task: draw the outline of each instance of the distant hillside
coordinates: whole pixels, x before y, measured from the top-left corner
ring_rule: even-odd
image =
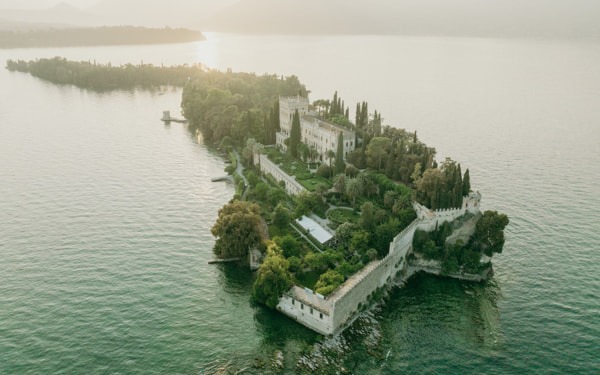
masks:
[[[100,0],[94,5],[85,10],[103,20],[105,25],[118,25],[122,24],[135,25],[141,25],[153,27],[161,27],[165,25],[184,27],[190,27],[196,29],[200,27],[217,12],[229,6],[239,0],[171,0],[167,1],[157,0]]]
[[[84,28],[55,29],[22,31],[0,31],[0,48],[54,47],[73,46],[122,45],[131,44],[153,44],[176,43],[204,40],[204,36],[201,32],[185,29],[174,29],[168,28],[158,29],[124,26],[116,27]]]
[[[101,21],[97,17],[89,12],[80,9],[76,7],[65,3],[62,3],[47,9],[32,10],[14,9],[0,9],[0,15],[4,20],[16,23],[33,24],[53,24],[87,26],[101,26]]]
[[[386,34],[517,37],[533,37],[600,38],[600,2],[593,0],[504,0],[500,1],[476,0],[321,0],[242,0],[217,14],[203,29],[213,31],[248,33],[332,34]]]

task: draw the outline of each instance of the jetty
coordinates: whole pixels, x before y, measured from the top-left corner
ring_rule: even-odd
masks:
[[[163,111],[163,115],[161,119],[161,121],[165,122],[166,123],[174,122],[179,123],[187,123],[187,120],[185,119],[175,118],[170,115],[170,111]]]
[[[230,175],[225,175],[227,176],[216,177],[212,178],[211,181],[212,182],[217,182],[224,181],[233,182],[233,177]]]
[[[242,259],[238,257],[238,258],[217,259],[216,259],[208,261],[208,265],[209,264],[228,263],[240,261]]]

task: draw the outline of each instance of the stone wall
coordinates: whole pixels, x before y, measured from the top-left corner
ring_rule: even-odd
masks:
[[[286,293],[279,301],[276,309],[309,328],[323,335],[331,335],[334,331],[333,317],[331,307],[331,301],[327,301],[324,297],[318,295],[312,291],[303,289],[296,286]]]
[[[256,153],[254,159],[258,164],[260,169],[264,174],[268,174],[272,175],[275,180],[280,181],[284,181],[286,190],[289,194],[293,195],[297,195],[303,191],[307,190],[292,176],[290,176],[283,171],[264,154]]]
[[[436,226],[448,221],[452,221],[468,212],[479,213],[479,203],[482,196],[478,193],[470,193],[464,200],[462,208],[432,211],[416,203],[413,204],[418,217],[391,241],[388,254],[384,259],[371,262],[358,272],[349,278],[331,294],[325,298],[305,289],[295,286],[280,299],[277,309],[304,325],[324,335],[329,335],[337,333],[350,324],[362,305],[368,303],[369,298],[377,289],[390,285],[391,281],[401,276],[404,281],[413,274],[421,270],[437,274],[435,269],[430,270],[426,267],[409,267],[406,259],[412,250],[412,243],[415,231],[419,229],[432,232]],[[467,279],[478,280],[478,275],[461,275]]]
[[[372,262],[356,274],[347,280],[345,284],[349,282],[353,284],[350,288],[344,289],[345,293],[330,296],[335,298],[333,313],[333,317],[334,331],[337,332],[350,323],[360,308],[360,305],[368,302],[369,297],[378,289],[386,286],[400,274],[406,270],[407,265],[406,258],[412,247],[412,239],[414,232],[418,226],[418,221],[416,220],[390,242],[390,250],[388,254],[384,259]],[[354,282],[353,278],[357,278]]]

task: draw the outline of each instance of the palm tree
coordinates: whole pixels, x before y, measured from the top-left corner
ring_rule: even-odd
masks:
[[[332,168],[332,162],[336,155],[334,151],[332,150],[327,150],[326,155],[326,156],[329,160],[329,167]]]
[[[317,150],[314,146],[310,146],[309,151],[309,157],[311,161],[313,161],[317,158],[319,154]]]
[[[362,181],[358,178],[350,178],[346,185],[346,195],[350,198],[352,199],[352,204],[355,205],[356,198],[362,195],[363,191],[363,185]]]
[[[384,203],[385,207],[389,208],[393,207],[397,200],[399,196],[398,192],[391,190],[388,191],[384,193]]]
[[[315,188],[315,193],[318,195],[322,202],[325,202],[324,197],[328,190],[328,186],[327,185],[323,183],[319,183]]]
[[[343,194],[345,192],[346,188],[346,184],[347,180],[345,174],[341,173],[343,174],[339,174],[334,177],[333,186],[336,192]]]

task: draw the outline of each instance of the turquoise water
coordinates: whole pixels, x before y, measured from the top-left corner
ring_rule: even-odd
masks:
[[[421,138],[438,149],[439,158],[449,155],[471,169],[472,185],[483,193],[484,208],[501,210],[511,217],[504,253],[494,258],[495,276],[483,286],[421,275],[413,278],[405,288],[393,290],[384,306],[361,318],[349,331],[335,340],[324,340],[301,326],[250,301],[251,273],[240,268],[208,265],[214,240],[209,231],[220,207],[233,195],[233,186],[209,181],[223,173],[224,162],[179,124],[164,126],[159,120],[162,110],[178,111],[181,91],[94,93],[72,87],[56,86],[19,73],[0,72],[0,373],[213,373],[222,368],[260,373],[268,371],[277,351],[281,351],[286,372],[307,369],[297,362],[318,364],[321,371],[334,371],[343,367],[354,373],[597,373],[600,366],[599,248],[600,170],[594,163],[599,160],[600,122],[600,46],[596,44],[503,40],[383,37],[248,37],[212,35],[208,42],[167,46],[46,49],[0,51],[0,59],[63,56],[76,59],[120,62],[178,63],[204,61],[210,66],[255,72],[294,73],[312,90],[311,99],[327,96],[336,88],[348,103],[366,99],[383,112],[385,122],[417,130]],[[305,60],[309,51],[320,57],[317,65]],[[351,47],[359,45],[365,53],[356,57]]]

